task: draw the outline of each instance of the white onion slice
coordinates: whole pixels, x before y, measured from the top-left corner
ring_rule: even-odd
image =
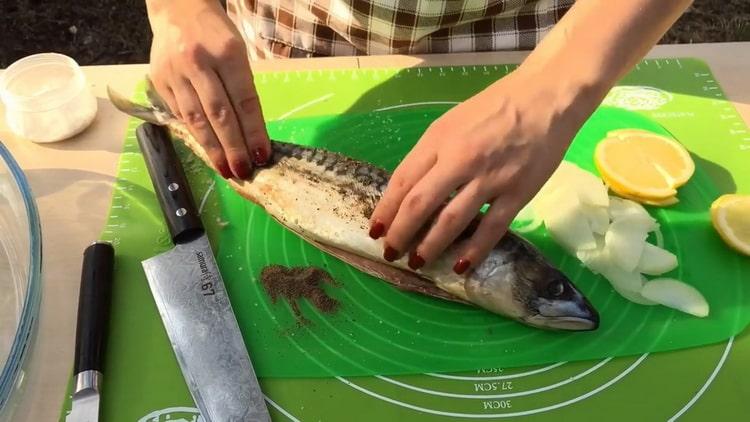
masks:
[[[703,295],[695,288],[681,281],[673,279],[662,278],[651,280],[646,283],[641,291],[641,295],[645,298],[653,301],[665,306],[699,317],[706,317],[709,313],[709,306]]]
[[[640,292],[644,284],[644,279],[641,273],[624,271],[620,267],[612,265],[604,270],[602,274],[618,291],[625,290],[632,292]]]
[[[640,259],[648,233],[648,221],[637,216],[626,216],[613,221],[608,230],[605,236],[605,246],[613,261],[626,272],[631,272],[635,270]]]
[[[674,270],[678,265],[678,261],[676,256],[672,253],[666,250],[648,243],[645,243],[644,248],[636,268],[640,273],[651,275],[658,275]]]
[[[567,194],[564,190],[560,189],[550,195],[548,201],[544,204],[538,204],[536,209],[538,214],[544,221],[550,235],[570,253],[584,249],[594,249],[596,245],[588,220],[580,211],[580,203],[577,196]]]
[[[660,248],[664,248],[664,238],[662,233],[660,229],[658,228],[654,231],[656,243],[656,246]]]
[[[641,219],[647,224],[649,232],[658,229],[658,223],[648,212],[642,205],[634,201],[617,197],[611,196],[610,201],[609,212],[610,218],[614,221],[618,220],[622,218]]]
[[[615,291],[626,299],[637,304],[649,306],[657,305],[658,303],[651,300],[647,299],[639,292],[632,291],[618,287],[617,285],[613,284],[612,286]]]
[[[586,215],[587,218],[592,231],[603,236],[608,230],[610,223],[609,215],[606,207],[593,206],[584,204],[581,207],[581,212]]]
[[[602,180],[591,173],[571,163],[564,162],[558,169],[560,178],[565,181],[567,186],[574,186],[580,200],[584,204],[600,207],[609,207],[609,198],[608,191]]]

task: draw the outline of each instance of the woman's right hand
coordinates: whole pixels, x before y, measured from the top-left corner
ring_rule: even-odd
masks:
[[[268,159],[271,149],[257,93],[254,85],[246,48],[240,34],[229,19],[219,2],[215,0],[183,0],[178,2],[165,0],[150,0],[146,3],[153,34],[151,53],[151,77],[156,89],[177,117],[183,120],[197,140],[204,148],[216,169],[226,178],[234,176],[243,180],[251,174],[252,166],[263,166]]]

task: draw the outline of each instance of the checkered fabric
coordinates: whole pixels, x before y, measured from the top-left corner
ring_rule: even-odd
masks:
[[[244,37],[252,59],[389,54],[415,54],[534,49],[537,44],[572,5],[575,0],[310,0],[227,0],[227,12]]]

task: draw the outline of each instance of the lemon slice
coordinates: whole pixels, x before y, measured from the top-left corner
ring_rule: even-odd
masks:
[[[675,140],[653,133],[635,129],[623,129],[610,132],[597,146],[594,153],[595,164],[604,181],[616,193],[658,202],[676,196],[677,188],[685,184],[693,174],[695,169],[694,163],[687,150]]]
[[[642,129],[632,128],[622,128],[620,129],[612,130],[607,133],[607,137],[618,137],[625,138],[629,136],[636,135],[651,135],[654,133]]]
[[[711,218],[714,227],[723,240],[730,246],[743,254],[750,255],[750,195],[726,194],[721,196],[712,203],[711,210]]]
[[[619,192],[611,188],[614,193],[623,198],[627,199],[644,204],[653,206],[664,207],[673,205],[678,203],[679,199],[675,196],[664,198],[657,199],[645,198],[639,197],[625,193]]]

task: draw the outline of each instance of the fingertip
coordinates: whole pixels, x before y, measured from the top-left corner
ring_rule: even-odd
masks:
[[[376,240],[380,238],[385,232],[385,224],[378,219],[374,219],[372,223],[370,228],[369,235],[372,239]]]
[[[240,179],[247,179],[250,175],[252,171],[252,165],[247,159],[243,158],[235,158],[231,160],[231,164],[230,166],[235,176]]]
[[[232,178],[233,174],[228,162],[226,158],[222,153],[218,153],[207,151],[210,160],[216,170],[223,178],[228,179]]]
[[[227,162],[226,161],[222,161],[216,164],[217,169],[223,178],[228,179],[232,178],[232,173]]]
[[[392,262],[399,258],[400,254],[397,250],[392,247],[388,245],[386,245],[384,249],[384,253],[383,256],[386,261],[391,262]]]
[[[414,250],[409,254],[408,265],[411,269],[416,271],[421,268],[426,264],[425,260],[418,251]]]
[[[467,258],[459,258],[456,262],[453,268],[453,270],[456,274],[461,275],[465,273],[469,268],[471,265],[471,260]]]
[[[258,167],[262,167],[267,165],[269,160],[269,151],[267,147],[262,146],[256,148],[252,150],[253,163]]]

